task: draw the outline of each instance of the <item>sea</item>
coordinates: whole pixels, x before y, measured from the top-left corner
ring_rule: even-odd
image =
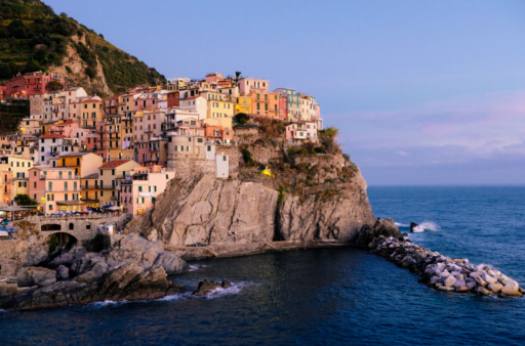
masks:
[[[337,248],[280,252],[247,257],[204,261],[192,263],[190,272],[174,279],[191,289],[203,278],[232,281],[233,285],[203,298],[194,298],[187,294],[173,295],[160,300],[135,302],[100,302],[82,306],[26,312],[0,312],[0,345],[315,345],[525,345],[525,298],[482,297],[471,294],[445,293],[434,290],[420,283],[415,275],[375,255],[353,248]],[[413,241],[452,257],[468,258],[475,263],[489,263],[525,285],[525,187],[369,187],[369,194],[376,216],[393,218],[402,226],[415,222],[423,225],[424,231],[410,235]]]

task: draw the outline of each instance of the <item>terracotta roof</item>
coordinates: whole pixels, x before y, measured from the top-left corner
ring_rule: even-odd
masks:
[[[112,169],[124,164],[131,161],[132,160],[115,160],[106,163],[101,166],[100,169]]]
[[[83,177],[80,179],[98,179],[99,175],[98,173],[92,173],[94,174],[90,174]]]
[[[54,139],[63,138],[61,139],[65,138],[65,136],[57,134],[46,134],[41,137],[41,138],[46,139],[51,139],[56,138]]]

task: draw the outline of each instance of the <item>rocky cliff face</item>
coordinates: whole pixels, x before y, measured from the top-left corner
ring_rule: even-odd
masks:
[[[241,161],[239,178],[222,180],[208,174],[176,179],[160,198],[152,212],[139,220],[135,220],[127,229],[131,232],[139,231],[151,240],[163,240],[168,249],[178,251],[187,258],[197,257],[238,255],[274,249],[344,244],[351,243],[363,225],[372,225],[375,219],[368,201],[365,181],[355,166],[339,152],[317,155],[297,155],[292,163],[282,147],[273,144],[263,145],[259,142],[243,150],[250,150],[250,161],[260,162],[262,155],[267,164],[271,162],[273,177],[260,175],[260,165]]]

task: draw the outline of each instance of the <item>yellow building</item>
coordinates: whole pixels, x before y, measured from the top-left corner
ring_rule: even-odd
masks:
[[[85,128],[87,127],[91,128],[95,128],[97,123],[104,120],[103,100],[98,96],[82,98],[79,103],[80,109],[80,122],[81,126]]]
[[[81,178],[80,180],[81,188],[80,199],[86,207],[97,208],[101,207],[99,197],[100,193],[99,180],[99,173],[94,173]]]
[[[5,190],[6,196],[10,202],[19,194],[27,194],[28,176],[28,171],[33,165],[33,161],[29,159],[24,158],[15,156],[9,156],[7,159],[7,167],[10,174],[8,177],[7,189]]]
[[[114,160],[106,163],[99,168],[99,190],[100,188],[99,201],[101,206],[109,204],[117,204],[119,200],[118,190],[119,192],[119,180],[140,171],[148,171],[134,160]]]
[[[208,108],[207,117],[205,121],[206,124],[214,126],[220,126],[224,128],[232,128],[232,121],[235,111],[235,105],[233,102],[220,100],[208,100]]]
[[[237,98],[237,102],[235,106],[235,112],[236,114],[241,113],[248,114],[252,114],[252,101],[250,96],[240,96]]]
[[[72,153],[60,156],[56,161],[56,167],[62,167],[73,168],[76,175],[77,175],[81,178],[98,172],[98,169],[102,166],[103,162],[103,158],[97,154],[91,153]]]

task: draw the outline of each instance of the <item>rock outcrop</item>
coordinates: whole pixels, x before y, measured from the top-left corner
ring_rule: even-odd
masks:
[[[15,277],[4,277],[0,284],[0,308],[29,309],[60,306],[72,304],[82,304],[102,300],[122,300],[155,299],[180,290],[168,277],[168,275],[179,273],[185,269],[186,263],[173,253],[165,251],[162,243],[149,241],[135,233],[118,238],[113,247],[103,253],[88,252],[82,248],[76,248],[50,261],[45,262],[47,267],[30,265],[22,266]]]
[[[368,201],[363,178],[358,174],[353,181],[345,185],[333,199],[322,199],[316,194],[303,196],[285,193],[263,182],[255,181],[245,181],[238,179],[222,180],[210,175],[175,180],[157,203],[152,213],[128,228],[130,232],[141,231],[150,239],[161,239],[169,249],[178,251],[189,257],[203,257],[251,253],[283,247],[301,247],[316,246],[322,243],[348,244],[354,239],[363,225],[373,224],[374,220]]]
[[[200,297],[204,297],[209,295],[218,290],[222,289],[226,289],[230,287],[231,287],[231,282],[227,281],[218,282],[207,280],[206,279],[199,282],[197,287],[192,293],[193,296]]]
[[[372,226],[375,221],[367,196],[366,183],[356,166],[341,152],[333,136],[334,131],[327,131],[333,135],[321,135],[320,143],[307,143],[297,146],[290,146],[284,140],[284,128],[282,122],[255,118],[251,120],[258,133],[238,138],[237,148],[239,153],[233,156],[237,162],[229,164],[236,169],[229,179],[221,179],[210,173],[194,171],[189,174],[175,170],[177,175],[166,190],[158,199],[152,211],[141,219],[133,221],[128,227],[127,232],[141,232],[147,239],[163,241],[168,249],[173,250],[187,258],[242,255],[278,249],[351,244],[365,225]],[[261,173],[265,169],[271,171],[271,176]]]

